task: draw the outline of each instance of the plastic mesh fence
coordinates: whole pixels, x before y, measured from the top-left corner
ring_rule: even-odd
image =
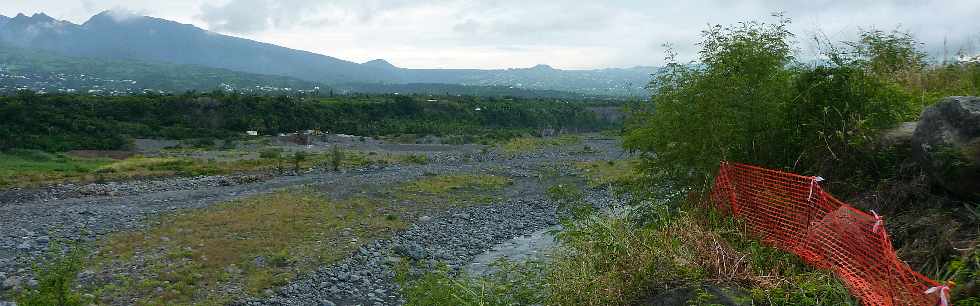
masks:
[[[710,196],[718,209],[744,221],[748,231],[762,241],[782,250],[796,254],[813,266],[830,270],[842,280],[854,296],[858,297],[864,305],[949,305],[946,296],[948,288],[914,271],[897,258],[880,217],[860,211],[824,192],[818,183],[821,179],[741,164],[722,162]]]

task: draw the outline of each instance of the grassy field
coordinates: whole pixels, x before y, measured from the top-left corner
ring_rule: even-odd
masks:
[[[436,176],[424,176],[420,179],[404,183],[395,188],[394,199],[406,200],[421,204],[452,203],[456,205],[464,205],[490,202],[495,194],[493,192],[511,184],[510,179],[504,177],[492,175],[440,175]]]
[[[575,164],[576,168],[583,172],[589,187],[600,187],[612,184],[614,185],[632,180],[637,176],[636,171],[638,160],[620,160],[618,161],[602,161],[580,162]]]
[[[503,151],[508,154],[514,154],[533,151],[540,150],[549,146],[560,146],[580,144],[582,140],[580,136],[571,134],[568,134],[557,137],[548,138],[536,137],[525,137],[513,138],[502,144],[500,146]]]
[[[301,159],[297,161],[294,154],[275,151],[278,157],[227,159],[219,160],[184,157],[153,157],[135,156],[120,160],[104,158],[91,158],[75,157],[61,153],[55,154],[31,150],[15,150],[0,154],[0,188],[15,187],[30,187],[62,183],[83,183],[157,177],[211,175],[267,171],[274,172],[279,170],[290,171],[297,169],[304,170],[315,167],[330,169],[333,157],[331,153],[304,154]],[[372,164],[415,163],[426,163],[424,156],[402,156],[373,154],[356,151],[343,151],[340,168],[354,168]]]
[[[158,305],[197,304],[220,305],[232,300],[240,294],[261,295],[265,289],[281,285],[298,274],[343,257],[361,245],[375,239],[388,236],[407,225],[401,219],[388,217],[396,212],[388,211],[382,201],[364,198],[332,201],[311,191],[301,189],[285,191],[227,203],[205,209],[164,217],[152,227],[144,231],[115,234],[99,245],[98,267],[115,267],[135,265],[142,271],[133,275],[113,277],[109,282],[93,289],[103,302],[136,300],[139,305]],[[223,292],[218,288],[233,288]]]

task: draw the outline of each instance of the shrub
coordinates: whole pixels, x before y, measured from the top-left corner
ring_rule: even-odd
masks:
[[[730,27],[714,26],[703,32],[698,62],[688,64],[677,63],[668,51],[668,66],[649,84],[654,93],[651,104],[634,106],[625,139],[626,148],[642,152],[645,171],[649,174],[663,174],[665,184],[678,188],[703,188],[710,184],[720,161],[728,160],[831,177],[837,173],[877,179],[890,171],[877,157],[893,158],[874,154],[873,138],[879,131],[915,116],[915,109],[910,106],[911,96],[894,80],[882,77],[882,73],[905,69],[914,70],[918,63],[912,43],[904,39],[882,38],[880,33],[870,32],[848,52],[832,48],[825,53],[832,62],[808,66],[797,63],[793,57],[792,34],[787,29],[789,21],[778,17],[776,23],[746,22]]]
[[[277,159],[281,158],[282,150],[283,149],[275,148],[268,148],[261,150],[259,153],[259,157],[265,159]]]
[[[334,145],[331,150],[330,161],[333,171],[339,171],[344,159],[344,153],[342,149],[338,146]]]
[[[654,90],[653,105],[636,110],[624,141],[628,149],[645,153],[648,171],[665,171],[675,187],[703,186],[708,182],[722,159],[759,164],[786,164],[793,154],[782,140],[789,125],[779,113],[793,97],[792,86],[792,71],[786,68],[793,60],[790,39],[794,36],[786,29],[790,21],[780,18],[777,23],[746,22],[733,27],[714,26],[704,32],[698,64],[683,64],[675,62],[672,53],[668,53],[668,64],[649,85]]]
[[[63,251],[61,243],[52,243],[47,253],[48,261],[43,265],[35,265],[34,269],[38,283],[36,288],[29,289],[16,296],[16,305],[31,306],[44,306],[51,305],[74,306],[88,305],[88,301],[74,290],[77,276],[83,266],[84,250],[77,247],[70,247],[67,253]]]

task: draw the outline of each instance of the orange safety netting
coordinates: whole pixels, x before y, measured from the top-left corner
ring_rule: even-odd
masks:
[[[843,281],[850,291],[866,305],[948,305],[948,288],[914,271],[905,263],[897,258],[881,218],[876,214],[868,214],[854,208],[823,191],[818,183],[822,178],[805,176],[741,164],[722,162],[710,197],[720,210],[744,221],[748,231],[760,240],[782,250],[796,254],[813,266],[831,270]]]

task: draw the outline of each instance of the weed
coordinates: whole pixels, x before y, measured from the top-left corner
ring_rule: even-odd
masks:
[[[423,154],[408,154],[410,155],[405,155],[403,158],[404,161],[409,163],[422,165],[430,163],[429,162],[429,157]]]
[[[34,270],[37,274],[38,284],[36,288],[28,289],[16,296],[17,305],[34,306],[60,305],[67,306],[86,305],[90,302],[74,289],[77,275],[82,269],[82,263],[86,253],[84,249],[71,245],[68,252],[64,252],[62,243],[52,243],[47,253],[47,261],[42,265],[35,265]]]
[[[92,290],[103,292],[101,298],[110,305],[112,301],[135,301],[139,304],[196,304],[211,300],[218,304],[226,302],[233,296],[212,293],[218,286],[239,286],[246,289],[248,294],[258,294],[267,289],[281,284],[297,275],[346,256],[361,244],[351,243],[349,235],[355,235],[362,244],[386,236],[406,225],[400,218],[393,219],[377,213],[382,204],[362,197],[339,201],[332,201],[307,189],[298,189],[263,195],[164,217],[154,226],[142,231],[113,234],[100,245],[100,256],[95,263],[101,265],[138,265],[147,271],[126,282],[100,285]],[[265,258],[265,264],[255,263],[257,257]],[[166,281],[166,285],[155,281]]]
[[[447,306],[464,305],[540,305],[545,300],[547,293],[543,277],[543,266],[537,262],[517,263],[498,261],[493,264],[497,271],[487,276],[472,276],[462,272],[454,275],[445,265],[441,265],[435,270],[413,279],[406,273],[407,267],[403,267],[396,276],[396,280],[403,288],[402,292],[406,299],[406,305]]]

